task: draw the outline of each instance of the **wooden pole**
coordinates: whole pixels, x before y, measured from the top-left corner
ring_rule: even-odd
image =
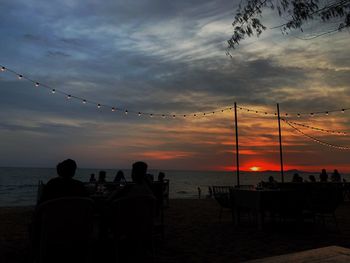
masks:
[[[283,162],[282,145],[281,127],[280,120],[280,112],[279,105],[277,102],[277,108],[278,122],[279,136],[279,140],[280,156],[280,161],[281,171],[281,175],[282,183],[284,183],[284,175]]]
[[[237,105],[235,101],[234,105],[234,109],[235,125],[235,131],[236,149],[236,169],[237,185],[239,188],[240,184],[239,169],[239,153],[238,136],[238,127],[237,110]]]

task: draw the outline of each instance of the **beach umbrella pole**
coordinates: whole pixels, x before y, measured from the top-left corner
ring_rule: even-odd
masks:
[[[237,184],[238,188],[240,186],[239,163],[239,154],[238,137],[238,127],[237,110],[237,105],[235,101],[234,103],[234,108],[235,126],[235,132],[236,150],[236,170]]]
[[[282,145],[281,127],[280,120],[280,112],[279,105],[277,102],[277,113],[278,121],[279,137],[279,142],[280,156],[280,160],[281,174],[281,178],[283,184],[284,182],[284,175],[283,162]]]

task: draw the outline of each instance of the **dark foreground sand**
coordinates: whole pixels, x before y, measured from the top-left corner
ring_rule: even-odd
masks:
[[[338,208],[337,215],[339,226],[339,232],[332,223],[314,226],[307,224],[301,226],[291,223],[280,225],[267,223],[263,230],[259,230],[248,222],[238,227],[232,224],[229,212],[224,213],[221,222],[219,218],[219,207],[214,200],[171,200],[170,206],[166,211],[166,225],[165,240],[156,242],[158,262],[237,262],[300,251],[320,247],[335,245],[350,247],[350,203],[345,204]],[[28,240],[27,227],[33,211],[29,206],[21,208],[0,208],[0,262],[8,263],[15,262],[28,262],[29,244]]]

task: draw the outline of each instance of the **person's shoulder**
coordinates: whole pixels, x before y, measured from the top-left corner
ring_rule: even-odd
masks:
[[[48,186],[56,184],[62,182],[62,178],[59,177],[55,177],[51,179],[47,182],[46,186]]]

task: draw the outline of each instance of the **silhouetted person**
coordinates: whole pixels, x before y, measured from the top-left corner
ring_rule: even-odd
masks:
[[[99,172],[98,183],[101,184],[106,183],[106,171],[101,171]]]
[[[163,182],[165,177],[165,173],[163,172],[159,172],[158,177],[158,181]]]
[[[331,176],[331,181],[334,182],[341,182],[341,176],[338,171],[339,170],[335,169]]]
[[[278,187],[278,182],[274,180],[274,177],[273,176],[269,176],[268,181],[269,182],[265,183],[265,187],[271,189],[277,189]]]
[[[320,182],[327,182],[328,180],[328,175],[326,171],[326,169],[322,169],[322,171],[319,177],[320,177]]]
[[[95,183],[96,181],[95,175],[93,172],[90,176],[89,182],[91,183]]]
[[[114,183],[120,183],[125,184],[126,182],[126,181],[123,171],[119,170],[116,175],[114,179]]]
[[[87,193],[83,183],[77,180],[73,179],[77,166],[75,160],[68,159],[60,163],[56,166],[58,176],[48,181],[43,190],[42,196],[39,203],[41,203],[45,201],[62,197],[72,196],[83,197],[87,196]]]
[[[199,187],[197,187],[198,194],[198,198],[201,199],[201,188]]]
[[[309,181],[314,183],[315,181],[316,183],[316,179],[314,175],[309,175]]]
[[[292,182],[297,183],[303,182],[303,178],[297,173],[294,173],[292,180]]]
[[[110,196],[109,201],[112,201],[116,199],[130,195],[150,195],[154,197],[153,193],[151,189],[147,178],[146,177],[148,165],[144,162],[138,161],[140,162],[135,162],[132,167],[131,177],[132,179],[133,184],[128,184],[121,190],[117,190]]]

